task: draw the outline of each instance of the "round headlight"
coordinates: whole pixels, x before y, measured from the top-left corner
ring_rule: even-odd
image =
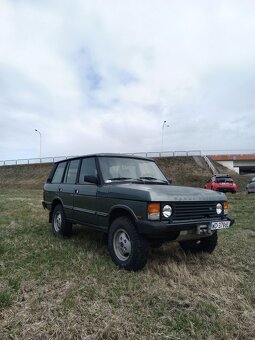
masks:
[[[165,218],[169,218],[172,214],[172,207],[169,205],[165,205],[162,210],[162,213]]]
[[[223,207],[222,209],[222,204],[218,203],[216,206],[216,211],[218,215],[222,213]]]

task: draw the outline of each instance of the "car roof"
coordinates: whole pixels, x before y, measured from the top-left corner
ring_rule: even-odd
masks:
[[[62,159],[54,163],[58,163],[71,160],[73,160],[82,158],[93,157],[111,157],[124,158],[141,159],[139,160],[153,161],[154,163],[154,160],[150,158],[143,157],[130,154],[112,153],[95,153],[97,154],[79,155],[81,156],[67,157],[66,159]]]
[[[213,176],[217,177],[221,177],[222,178],[223,177],[230,178],[232,177],[227,174],[217,174]]]

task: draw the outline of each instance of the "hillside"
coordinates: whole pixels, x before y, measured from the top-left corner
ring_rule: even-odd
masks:
[[[157,163],[167,177],[172,179],[173,184],[194,186],[199,187],[203,187],[204,183],[210,178],[211,173],[202,157],[194,156],[188,157],[164,157],[155,159]],[[43,164],[18,165],[4,166],[0,166],[0,185],[10,187],[30,188],[41,189],[46,180],[52,166],[51,162]],[[216,163],[217,170],[221,173],[228,173],[234,177],[240,188],[244,188],[248,180],[247,177],[243,177],[236,174]]]
[[[18,187],[39,188],[37,189],[41,188],[46,180],[52,166],[52,163],[38,164],[20,165],[0,166],[0,185],[2,186],[13,187],[17,186]]]

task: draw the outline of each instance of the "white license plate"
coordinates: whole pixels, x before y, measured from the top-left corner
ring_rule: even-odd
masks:
[[[218,222],[212,222],[211,225],[211,230],[215,230],[229,228],[230,226],[230,221],[222,221]]]

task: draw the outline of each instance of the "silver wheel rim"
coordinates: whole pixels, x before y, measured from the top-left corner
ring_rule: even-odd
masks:
[[[131,254],[131,245],[130,238],[127,232],[123,229],[118,229],[115,233],[113,239],[113,243],[114,251],[116,255],[119,260],[124,261],[128,260]]]
[[[57,211],[54,216],[54,228],[57,233],[61,230],[62,220],[62,216],[60,211]]]

